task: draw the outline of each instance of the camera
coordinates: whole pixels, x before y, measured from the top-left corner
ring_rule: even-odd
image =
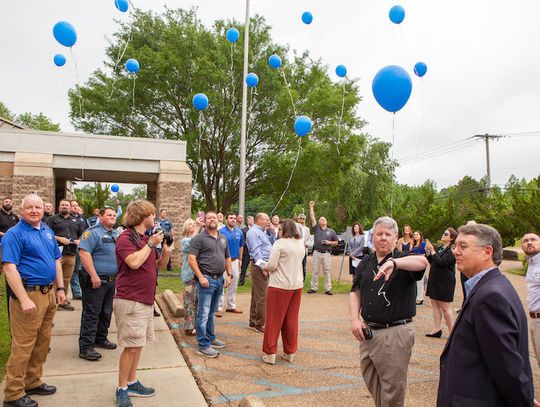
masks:
[[[365,339],[367,340],[371,340],[373,337],[372,331],[370,327],[365,327],[367,328],[362,328],[362,331]]]
[[[156,234],[160,232],[161,231],[163,232],[164,240],[167,246],[171,246],[173,244],[174,240],[174,239],[169,232],[167,232],[161,228],[157,228],[154,230],[154,234]]]

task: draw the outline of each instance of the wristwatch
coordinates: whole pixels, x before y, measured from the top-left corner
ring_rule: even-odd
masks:
[[[392,258],[390,258],[386,261],[389,261],[393,263],[393,267],[395,271],[397,269],[397,265],[394,259]]]
[[[56,290],[59,291],[64,291],[65,293],[65,288],[63,287],[57,287]]]

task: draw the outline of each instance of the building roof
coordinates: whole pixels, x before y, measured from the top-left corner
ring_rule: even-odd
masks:
[[[17,129],[24,130],[28,129],[28,128],[24,126],[17,123],[11,121],[2,117],[0,117],[0,128],[5,129]]]

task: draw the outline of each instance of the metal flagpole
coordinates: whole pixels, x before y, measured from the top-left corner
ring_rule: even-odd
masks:
[[[249,10],[250,0],[246,0],[246,12],[244,38],[244,57],[243,66],[242,89],[242,108],[241,129],[240,152],[240,169],[239,192],[239,214],[245,215],[245,189],[246,181],[245,183],[246,167],[246,144],[247,122],[247,84],[245,80],[248,73],[248,69],[249,57],[248,53],[249,49],[249,32],[250,14]]]

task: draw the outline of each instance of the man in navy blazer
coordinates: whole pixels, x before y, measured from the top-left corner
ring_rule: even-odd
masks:
[[[527,320],[523,307],[517,293],[507,278],[503,276],[497,266],[502,262],[502,244],[500,235],[493,227],[481,224],[468,224],[461,227],[455,243],[454,253],[458,270],[470,278],[465,282],[466,300],[440,359],[440,377],[437,406],[444,407],[533,406],[533,381],[529,358]]]

